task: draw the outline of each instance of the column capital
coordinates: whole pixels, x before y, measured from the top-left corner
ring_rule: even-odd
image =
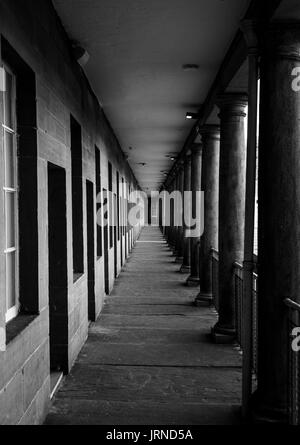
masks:
[[[300,63],[300,22],[292,20],[287,20],[283,21],[275,21],[270,24],[267,28],[263,46],[264,52],[267,57],[280,58],[294,60]]]
[[[171,175],[170,178],[171,178],[171,182],[172,184],[176,181],[176,177],[177,173],[176,170],[174,170]]]
[[[245,40],[248,48],[248,51],[249,55],[254,55],[258,56],[260,49],[260,45],[261,29],[262,23],[257,20],[248,19],[244,19],[246,20],[241,21],[240,27],[244,35]]]
[[[175,178],[176,178],[179,168],[179,166],[177,162],[173,169],[172,173],[172,177]]]
[[[186,154],[185,153],[184,163],[185,165],[191,163],[191,157],[192,153],[191,150],[188,150]]]
[[[239,93],[225,93],[218,96],[216,104],[220,109],[220,118],[233,117],[246,117],[246,108],[248,104],[248,95]]]
[[[183,169],[184,167],[184,163],[185,163],[183,159],[180,159],[178,162],[178,170],[179,174]]]
[[[193,155],[198,154],[199,156],[202,152],[203,148],[203,144],[201,143],[193,143],[191,147],[191,151]]]
[[[218,125],[209,125],[207,124],[197,128],[199,134],[201,135],[203,142],[208,139],[219,140],[220,140],[220,126]]]

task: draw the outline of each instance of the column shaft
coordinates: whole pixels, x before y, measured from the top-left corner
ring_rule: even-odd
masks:
[[[245,203],[246,161],[245,113],[247,104],[247,96],[238,94],[224,94],[219,100],[221,127],[220,154],[220,183],[219,206],[219,321],[213,331],[216,341],[225,341],[234,340],[236,333],[235,306],[235,290],[233,276],[233,266],[236,261],[242,264],[244,253],[244,225]]]
[[[174,198],[174,238],[173,253],[176,258],[177,256],[177,251],[178,245],[177,245],[179,230],[178,219],[179,207],[179,203],[176,196],[179,189],[179,168],[180,167],[176,166],[174,184],[174,193],[175,191]]]
[[[176,248],[177,257],[176,260],[177,263],[181,264],[183,263],[184,247],[184,238],[183,217],[183,204],[184,182],[184,176],[183,163],[181,163],[179,167],[178,178],[178,192],[180,192],[182,200],[178,203],[179,207],[178,206],[179,219],[181,222],[181,226],[178,227],[177,237]]]
[[[190,238],[187,237],[187,230],[189,230],[187,216],[191,214],[191,206],[192,204],[189,195],[185,193],[183,201],[184,213],[184,245],[183,258],[183,262],[182,266],[180,270],[183,273],[190,273],[191,256],[190,251],[191,253],[190,244]],[[184,192],[191,192],[191,165],[192,161],[190,152],[187,153],[184,163]]]
[[[288,385],[288,356],[291,346],[289,339],[289,329],[284,299],[288,297],[299,303],[300,299],[300,129],[300,93],[295,84],[295,70],[300,66],[300,23],[273,23],[264,39],[261,68],[260,154],[259,159],[259,264],[258,269],[259,279],[258,302],[259,326],[258,389],[253,401],[257,418],[272,421],[287,421]]]
[[[201,144],[194,144],[192,148],[192,160],[191,179],[192,201],[192,217],[196,218],[200,215],[197,215],[197,210],[200,209],[200,200],[198,201],[199,196],[199,192],[201,192],[201,182],[202,160],[202,150],[203,146],[201,142]],[[190,251],[191,259],[191,274],[187,281],[188,286],[196,287],[200,284],[199,269],[199,260],[200,238],[200,233],[199,236],[194,236],[190,238],[191,252]],[[199,224],[199,221],[196,222]]]
[[[204,193],[205,206],[204,204],[204,232],[200,244],[200,293],[196,300],[196,305],[209,305],[213,303],[212,286],[211,259],[211,248],[218,250],[219,211],[219,182],[220,148],[220,127],[212,125],[208,125],[200,129],[200,133],[202,137],[203,144],[202,165],[202,190]]]

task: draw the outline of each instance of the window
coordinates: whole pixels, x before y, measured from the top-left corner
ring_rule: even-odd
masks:
[[[110,248],[113,248],[114,244],[113,235],[113,199],[112,195],[113,189],[113,176],[112,165],[109,161],[108,166],[108,173],[109,193],[109,198],[108,196],[109,202],[108,201],[109,209],[109,218],[110,236]]]
[[[101,171],[101,155],[100,151],[98,147],[95,147],[96,180],[96,184],[97,206],[97,258],[101,258],[103,254],[102,233],[102,214],[101,199],[102,201],[101,192],[102,188]]]
[[[4,66],[4,115],[2,127],[3,135],[4,165],[4,203],[5,225],[4,229],[5,233],[5,248],[4,252],[5,258],[5,278],[6,300],[6,312],[5,319],[7,323],[18,315],[19,307],[19,294],[18,271],[19,254],[18,241],[18,185],[17,160],[16,105],[16,77],[12,71],[8,66]]]
[[[120,176],[118,171],[117,174],[117,179],[116,177],[117,185],[117,238],[119,242],[120,240]]]
[[[0,169],[3,204],[0,227],[6,244],[3,248],[2,254],[4,274],[2,280],[3,292],[1,304],[1,312],[8,323],[19,314],[30,316],[37,316],[40,310],[39,293],[39,245],[38,212],[37,125],[36,102],[36,78],[34,72],[5,39],[1,36],[1,58],[4,64],[3,75],[5,82],[5,90],[2,95],[2,131],[3,145],[1,155]]]
[[[122,178],[122,235],[124,238],[125,234],[125,193],[124,178]]]

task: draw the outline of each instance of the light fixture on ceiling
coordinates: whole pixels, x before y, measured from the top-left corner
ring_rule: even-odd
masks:
[[[139,165],[145,167],[147,164],[148,163],[142,162],[141,162],[136,165]]]
[[[184,64],[182,67],[183,70],[187,72],[190,71],[198,71],[199,69],[199,65],[195,64]]]
[[[173,162],[176,161],[177,157],[177,153],[171,153],[167,155],[166,154],[166,158],[167,158]]]
[[[187,112],[186,115],[186,119],[189,120],[195,120],[199,119],[200,116],[199,113]]]

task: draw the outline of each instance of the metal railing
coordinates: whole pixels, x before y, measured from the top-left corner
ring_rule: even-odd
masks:
[[[239,346],[243,347],[243,308],[243,266],[236,262],[233,266],[234,293],[235,301],[235,320],[237,331],[237,339]]]
[[[300,426],[300,353],[293,349],[292,344],[295,338],[294,333],[295,328],[300,328],[300,304],[295,302],[290,299],[286,299],[285,303],[288,310],[288,342],[289,346],[288,365],[288,376],[289,398],[289,424],[296,426]]]
[[[253,277],[252,300],[252,369],[255,377],[257,376],[258,368],[258,286],[257,263],[257,256],[256,258],[255,267],[255,272],[253,273]]]
[[[219,311],[219,254],[217,250],[213,249],[211,251],[211,257],[212,277],[212,287],[213,303],[217,311]]]
[[[243,350],[244,327],[243,323],[244,315],[244,310],[243,287],[244,287],[243,278],[244,273],[242,265],[237,262],[233,264],[233,275],[235,295],[234,294],[235,302],[235,315],[237,331],[237,342]],[[252,370],[254,381],[257,374],[258,358],[258,314],[257,295],[258,291],[257,287],[258,283],[257,266],[257,256],[254,254],[253,259],[254,270],[253,275],[252,302],[252,315],[251,313],[252,321],[252,349],[251,353],[252,361]],[[219,297],[218,293],[219,271],[219,253],[213,249],[211,250],[212,266],[212,289],[214,304],[218,312],[219,309]]]
[[[243,349],[244,327],[244,303],[243,288],[244,290],[243,273],[244,273],[242,265],[236,262],[233,266],[233,274],[235,294],[235,313],[237,333],[237,340],[242,350]],[[258,354],[258,316],[257,293],[257,284],[258,280],[257,269],[257,258],[255,255],[253,261],[255,271],[253,274],[252,297],[251,308],[252,306],[252,312],[251,316],[252,320],[252,355],[252,371],[254,378],[257,374]]]
[[[292,425],[300,426],[300,351],[295,350],[292,345],[296,337],[300,335],[300,304],[290,299],[286,299],[285,303],[288,313],[288,338],[289,350],[288,365],[289,411],[289,423]],[[252,392],[255,389],[258,366],[258,286],[257,263],[257,256],[254,256],[253,262],[254,266],[251,311],[252,324],[251,333],[251,369],[253,377],[252,386]],[[243,342],[245,331],[244,323],[245,312],[243,292],[244,292],[244,273],[243,266],[236,262],[233,266],[233,275],[235,296],[235,301],[237,336],[237,341],[243,351]],[[215,308],[219,311],[219,292],[218,288],[219,276],[219,253],[215,250],[211,250],[212,279],[213,297]]]

